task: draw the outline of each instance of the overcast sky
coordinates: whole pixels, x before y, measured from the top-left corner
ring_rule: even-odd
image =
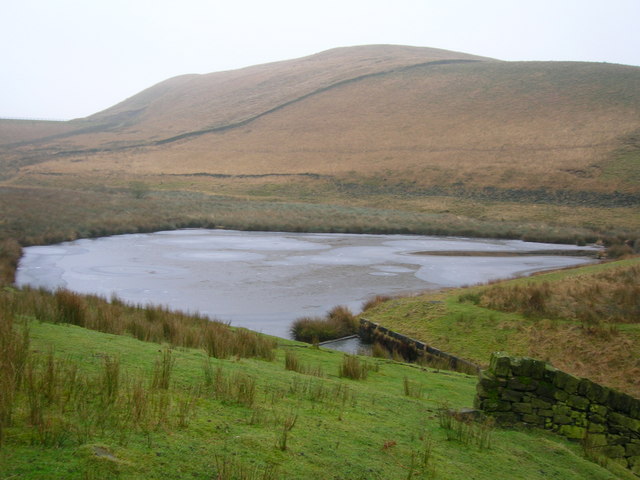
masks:
[[[63,119],[83,117],[104,109],[156,83],[180,74],[213,72],[305,56],[335,47],[381,43],[433,47],[508,60],[563,60],[619,63],[640,66],[640,0],[267,0],[3,0],[0,12],[0,117]]]

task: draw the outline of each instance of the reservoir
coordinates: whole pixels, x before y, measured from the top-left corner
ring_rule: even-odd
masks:
[[[110,298],[114,295],[127,303],[164,305],[172,309],[198,313],[238,326],[281,337],[289,337],[290,323],[298,317],[323,315],[335,305],[346,305],[355,313],[359,312],[363,302],[375,295],[408,294],[445,287],[456,287],[529,274],[539,271],[579,265],[594,261],[595,247],[582,247],[503,240],[402,235],[316,234],[187,229],[143,234],[123,235],[25,248],[16,276],[17,286],[42,287],[49,290],[60,288]]]

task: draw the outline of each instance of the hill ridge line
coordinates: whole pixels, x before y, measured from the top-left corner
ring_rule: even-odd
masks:
[[[102,152],[114,152],[143,147],[149,147],[163,145],[192,137],[221,132],[244,126],[258,119],[311,97],[350,83],[358,82],[368,78],[372,78],[422,67],[441,65],[467,63],[479,63],[483,60],[461,59],[451,59],[447,60],[438,60],[409,65],[379,72],[365,74],[343,80],[330,84],[278,105],[245,119],[224,125],[194,131],[186,132],[159,140],[105,148],[97,148],[59,151],[50,156],[57,158],[81,154],[92,154]],[[98,130],[100,126],[88,126],[66,134],[60,134],[53,136],[57,138],[69,137]],[[22,160],[35,160],[42,157],[40,155],[22,157]],[[108,130],[115,126],[106,124],[103,129]]]
[[[479,60],[457,59],[451,59],[449,60],[440,60],[420,63],[378,72],[366,74],[339,81],[335,83],[320,88],[296,98],[278,105],[244,120],[225,125],[197,131],[188,132],[164,139],[155,141],[153,144],[158,145],[169,143],[193,136],[203,135],[209,133],[214,133],[244,126],[262,117],[318,94],[337,88],[350,83],[361,81],[368,78],[372,78],[398,72],[407,71],[411,69],[428,66],[452,64],[465,63],[473,63],[482,62]]]

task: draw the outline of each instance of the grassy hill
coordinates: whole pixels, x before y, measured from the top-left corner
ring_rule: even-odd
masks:
[[[640,230],[640,94],[640,68],[622,65],[570,62],[505,62],[454,52],[424,48],[377,45],[336,49],[307,57],[226,72],[171,78],[93,116],[68,122],[29,122],[4,120],[0,124],[0,186],[8,203],[25,196],[39,205],[41,198],[97,197],[91,204],[105,203],[93,217],[102,217],[129,192],[161,205],[168,213],[155,221],[156,225],[172,223],[177,215],[200,225],[221,224],[218,210],[202,211],[201,204],[237,201],[236,209],[260,210],[267,203],[271,212],[286,204],[301,212],[287,215],[296,229],[346,229],[343,224],[330,225],[336,209],[366,208],[374,218],[382,208],[386,222],[403,231],[515,237],[567,242],[638,238]],[[64,238],[85,234],[86,226],[71,230],[48,225],[38,229]],[[140,223],[148,223],[139,202],[122,207]],[[116,232],[133,228],[136,220],[117,224]],[[418,228],[406,219],[415,217],[431,227]],[[305,212],[310,205],[317,206],[313,223]],[[47,211],[47,218],[65,216],[65,211]],[[362,231],[355,222],[347,230]],[[176,201],[185,207],[176,213]]]
[[[0,387],[0,468],[3,478],[40,479],[184,479],[404,479],[408,478],[469,479],[598,479],[633,478],[632,474],[611,463],[605,468],[587,459],[580,445],[541,431],[495,429],[490,423],[466,424],[448,412],[472,404],[477,378],[460,374],[377,359],[357,358],[295,342],[269,338],[159,309],[143,310],[59,291],[56,295],[6,289],[0,293]]]
[[[367,319],[461,357],[485,366],[491,352],[501,350],[512,354],[543,359],[561,369],[640,397],[640,364],[637,353],[640,349],[640,325],[638,321],[640,310],[640,257],[631,259],[535,275],[531,277],[460,289],[426,293],[420,296],[392,299],[363,313]]]

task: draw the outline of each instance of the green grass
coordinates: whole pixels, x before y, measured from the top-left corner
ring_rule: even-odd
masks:
[[[43,479],[52,478],[116,478],[129,479],[236,478],[228,472],[254,472],[249,478],[260,478],[270,472],[271,478],[306,478],[385,479],[424,478],[421,473],[434,471],[438,479],[490,478],[495,479],[613,479],[617,476],[583,458],[579,446],[540,431],[492,430],[490,448],[455,439],[455,434],[440,425],[438,413],[444,404],[454,409],[471,405],[475,389],[476,378],[448,372],[423,369],[390,361],[374,360],[379,371],[371,370],[365,380],[341,379],[338,374],[344,355],[282,340],[274,361],[250,359],[208,360],[226,376],[251,378],[255,383],[255,400],[249,404],[209,393],[203,367],[208,358],[202,350],[180,348],[170,351],[174,362],[168,389],[164,393],[144,386],[156,410],[165,394],[169,400],[162,416],[140,426],[122,418],[131,412],[114,410],[113,416],[80,440],[73,413],[54,403],[43,412],[60,422],[51,426],[51,436],[60,435],[60,444],[44,442],[26,418],[25,404],[18,402],[12,426],[7,428],[0,454],[2,478]],[[59,365],[77,365],[77,378],[90,381],[104,376],[105,358],[118,359],[120,380],[119,397],[126,397],[138,382],[149,386],[157,360],[166,355],[158,344],[143,342],[127,336],[105,334],[71,325],[29,322],[32,358],[45,362],[52,350]],[[283,357],[292,350],[304,364],[321,366],[327,377],[320,378],[285,370]],[[414,391],[420,390],[422,395],[406,395],[408,383]],[[101,399],[98,395],[93,412],[98,414]],[[189,402],[187,421],[180,416]],[[229,477],[216,477],[216,472],[227,472]],[[55,425],[65,425],[63,433]]]
[[[366,311],[363,316],[369,320],[453,354],[482,365],[486,364],[491,352],[500,350],[515,355],[532,356],[550,361],[558,367],[626,391],[636,396],[640,394],[640,384],[638,380],[638,365],[629,360],[628,352],[640,349],[640,325],[637,321],[637,296],[632,293],[637,281],[627,281],[630,320],[623,323],[601,316],[595,323],[578,318],[556,317],[549,314],[529,315],[482,306],[483,292],[493,289],[546,284],[548,289],[562,294],[568,288],[576,289],[578,284],[595,285],[603,274],[615,275],[625,269],[632,269],[640,264],[640,257],[631,259],[545,273],[490,285],[428,293],[420,296],[390,299]],[[604,289],[613,287],[602,286],[601,298],[607,299]],[[583,303],[596,301],[600,297],[584,299]],[[568,293],[555,302],[571,298]],[[593,355],[597,355],[599,361],[594,365]],[[626,295],[618,287],[618,296]],[[593,311],[603,308],[594,304]],[[569,304],[564,311],[572,311]]]

